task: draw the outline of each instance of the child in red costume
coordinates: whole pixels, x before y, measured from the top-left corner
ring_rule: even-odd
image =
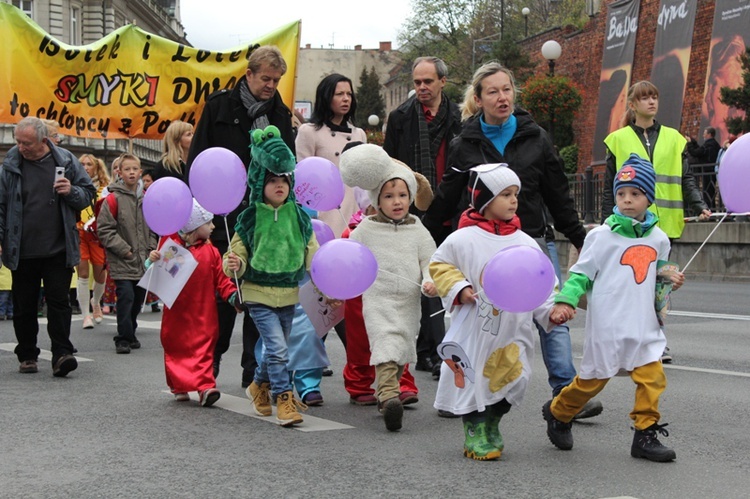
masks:
[[[352,404],[364,406],[377,404],[377,399],[374,395],[375,391],[372,387],[375,381],[375,368],[370,363],[370,348],[362,312],[362,298],[359,296],[345,301],[345,311],[346,333],[347,337],[346,350],[347,361],[343,371],[345,389],[350,395],[350,400]],[[348,238],[350,233],[361,221],[364,216],[373,215],[377,211],[372,207],[366,192],[355,186],[354,191],[360,210],[351,217],[348,224],[349,228],[342,233],[342,238]],[[399,398],[404,405],[418,403],[418,389],[413,376],[410,372],[407,363],[400,381],[400,394]]]
[[[177,244],[188,249],[198,264],[171,308],[164,306],[160,338],[164,349],[166,380],[177,401],[189,401],[188,391],[198,391],[201,406],[212,406],[220,397],[213,372],[214,349],[218,336],[218,318],[216,304],[216,295],[233,304],[238,303],[236,285],[223,273],[221,256],[218,251],[208,240],[213,229],[213,215],[205,210],[194,199],[192,214],[185,227],[176,234],[161,238],[159,249],[166,245]],[[161,259],[161,253],[155,249],[149,256],[149,265]]]

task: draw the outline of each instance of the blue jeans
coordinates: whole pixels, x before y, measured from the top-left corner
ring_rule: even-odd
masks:
[[[13,308],[11,292],[10,290],[6,291],[0,291],[0,317],[6,316],[10,319],[13,315]]]
[[[294,305],[276,308],[260,304],[248,304],[248,310],[259,331],[262,342],[262,356],[255,371],[254,380],[256,384],[270,382],[272,395],[275,397],[282,393],[292,390],[287,365],[289,357],[288,350],[288,340],[291,329],[295,309]]]
[[[571,343],[568,326],[564,324],[555,327],[547,333],[539,324],[535,322],[540,338],[540,344],[543,358],[548,374],[548,381],[552,389],[553,397],[557,395],[563,388],[571,383],[576,375],[576,370],[573,363]],[[554,242],[546,243],[546,248],[553,265],[558,281],[562,284],[559,259]]]

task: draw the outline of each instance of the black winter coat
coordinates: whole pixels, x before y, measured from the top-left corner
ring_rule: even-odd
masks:
[[[240,97],[239,84],[232,90],[221,90],[209,96],[192,140],[187,166],[183,173],[184,182],[189,182],[189,170],[196,156],[201,152],[211,147],[223,147],[236,153],[245,165],[249,165],[251,158],[249,146],[251,142],[250,132],[252,125]],[[295,150],[294,135],[292,127],[292,115],[277,92],[274,96],[274,106],[268,117],[270,124],[279,128],[282,138],[294,155]],[[211,239],[222,254],[227,248],[226,231],[223,217],[217,217],[213,219],[215,227]],[[227,218],[230,236],[234,234],[234,227],[238,215],[248,206],[249,188],[242,202]]]
[[[717,141],[713,137],[704,141],[703,145],[699,146],[695,139],[688,140],[687,147],[688,153],[701,163],[716,163],[717,158],[721,147]]]
[[[534,122],[529,113],[517,107],[514,113],[517,120],[517,130],[505,148],[505,153],[501,154],[483,133],[478,115],[471,118],[464,124],[462,133],[451,143],[451,153],[448,160],[448,168],[434,200],[422,221],[429,230],[435,230],[456,214],[468,207],[468,169],[481,164],[506,163],[516,173],[521,181],[517,214],[521,221],[521,229],[533,238],[544,238],[547,223],[544,211],[545,204],[552,215],[555,229],[564,234],[576,248],[581,249],[586,233],[575,209],[561,160],[556,153],[546,132]]]
[[[384,150],[393,158],[400,160],[414,169],[420,164],[417,154],[419,139],[419,124],[416,112],[416,105],[420,105],[415,97],[411,97],[390,113],[388,119],[385,139],[383,146]],[[448,116],[446,124],[448,128],[446,138],[449,146],[453,139],[461,133],[460,111],[457,105],[452,103],[444,93],[442,97],[448,100]],[[447,147],[446,154],[450,155],[450,147]]]

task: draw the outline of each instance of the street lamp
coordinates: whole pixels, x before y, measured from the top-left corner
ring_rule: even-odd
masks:
[[[549,61],[549,76],[554,78],[554,73],[555,61],[561,56],[561,47],[559,43],[553,40],[548,40],[542,45],[541,50],[543,57]],[[550,106],[550,118],[549,131],[550,139],[554,146],[554,125],[555,115],[554,96]]]
[[[373,114],[368,117],[368,124],[373,127],[375,127],[379,124],[380,120],[378,116],[374,114]]]
[[[530,14],[530,10],[528,7],[524,7],[521,12],[524,17],[525,21],[525,36],[527,39],[528,35],[528,15]]]
[[[555,62],[561,55],[561,47],[559,43],[554,40],[548,40],[543,44],[541,48],[541,52],[544,58],[548,60],[549,64],[549,76],[554,76],[554,72]]]

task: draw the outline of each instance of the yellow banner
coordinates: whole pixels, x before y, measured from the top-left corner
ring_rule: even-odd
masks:
[[[70,46],[55,40],[18,9],[6,3],[0,3],[0,123],[16,123],[28,115],[58,121],[62,134],[93,138],[145,138],[160,139],[171,121],[178,119],[196,124],[208,95],[218,90],[233,87],[245,73],[249,54],[260,45],[276,45],[284,56],[288,69],[279,86],[279,91],[287,106],[292,109],[301,22],[296,21],[258,38],[247,45],[220,52],[192,48],[146,32],[132,25],[122,27],[94,43],[84,46]]]

